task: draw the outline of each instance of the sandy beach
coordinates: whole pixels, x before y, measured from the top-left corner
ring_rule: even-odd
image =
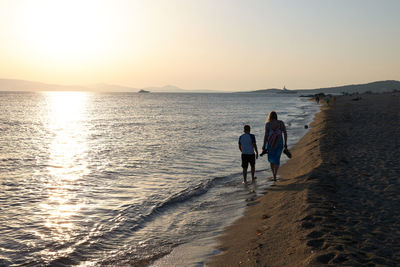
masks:
[[[292,149],[293,158],[281,167],[279,181],[257,200],[257,204],[248,208],[243,216],[227,229],[220,239],[220,253],[209,261],[208,266],[320,266],[326,264],[332,266],[399,266],[400,260],[400,92],[381,94],[365,94],[357,96],[339,96],[335,104],[330,101],[330,106],[324,105],[321,112],[317,114],[310,130]],[[263,160],[257,162],[258,166],[267,163]]]

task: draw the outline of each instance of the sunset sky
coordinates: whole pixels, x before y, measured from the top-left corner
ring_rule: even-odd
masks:
[[[110,83],[138,88],[171,84],[185,89],[240,90],[251,90],[286,86],[290,89],[313,88],[391,79],[400,80],[400,0],[303,0],[299,1],[179,0],[155,0],[151,1],[121,0],[0,0],[0,78],[20,79],[67,85]]]

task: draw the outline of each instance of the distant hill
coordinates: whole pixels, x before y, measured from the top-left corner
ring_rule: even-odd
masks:
[[[400,81],[392,80],[385,81],[378,81],[364,84],[360,84],[340,86],[324,88],[314,89],[311,90],[314,93],[328,93],[339,94],[344,92],[349,93],[357,93],[374,92],[378,93],[385,92],[391,92],[395,90],[400,90]],[[300,90],[301,93],[310,92],[310,90]]]
[[[165,85],[167,86],[159,87],[147,87],[142,89],[145,90],[152,92],[186,92],[186,90],[180,88],[172,85]]]
[[[385,81],[379,81],[363,84],[357,84],[331,87],[312,89],[299,89],[291,90],[296,92],[299,94],[315,94],[319,93],[332,94],[340,94],[344,92],[347,93],[354,93],[377,92],[391,92],[395,90],[400,90],[400,81],[392,80],[387,80]],[[264,89],[253,91],[251,92],[262,93],[281,93],[284,91],[281,89],[277,89]]]
[[[72,85],[70,86],[51,84],[29,81],[13,79],[0,79],[0,91],[83,91],[88,90],[88,89],[82,86],[76,86]]]
[[[96,84],[88,86],[91,92],[92,91],[111,92],[136,92],[141,90],[136,88],[125,86],[124,86],[109,84],[102,83],[100,84]]]
[[[188,92],[188,91],[172,85],[168,85],[161,87],[154,87],[136,88],[124,86],[108,84],[96,84],[89,87],[94,91],[113,92],[139,92],[143,91],[156,92]]]
[[[144,90],[152,92],[160,92],[179,93],[216,93],[219,91],[209,90],[200,90],[202,89],[194,90],[188,90],[184,89],[171,85],[165,85],[167,86],[159,87],[148,87],[141,89]]]
[[[38,82],[22,80],[14,79],[0,79],[0,91],[90,91],[113,92],[138,92],[142,90],[153,92],[193,93],[210,93],[218,91],[206,90],[186,90],[172,85],[168,85],[161,87],[156,87],[136,88],[125,86],[116,85],[110,84],[95,84],[82,86],[76,85],[64,85],[50,84]]]

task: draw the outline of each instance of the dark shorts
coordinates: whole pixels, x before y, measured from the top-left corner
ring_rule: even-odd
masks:
[[[253,167],[255,166],[255,154],[243,154],[241,155],[242,163],[242,167],[243,169],[247,169],[248,167],[249,162],[250,164],[250,166]]]

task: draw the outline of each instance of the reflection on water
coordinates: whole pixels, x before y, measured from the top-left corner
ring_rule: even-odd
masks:
[[[54,136],[49,152],[50,158],[48,170],[51,175],[58,180],[77,180],[87,172],[87,155],[86,130],[83,124],[86,115],[85,111],[87,100],[87,93],[79,92],[50,92],[46,94],[48,106],[48,116],[49,122],[48,126]]]
[[[48,177],[45,186],[48,197],[39,206],[43,215],[47,215],[44,221],[44,225],[48,230],[47,236],[60,244],[70,241],[74,236],[75,223],[73,218],[85,204],[78,198],[79,188],[79,181],[84,175],[88,173],[86,131],[84,123],[86,121],[87,93],[79,92],[49,92],[45,94],[47,106],[47,123],[50,134],[53,138],[48,152],[49,158],[47,165]],[[48,254],[48,250],[42,252]]]

